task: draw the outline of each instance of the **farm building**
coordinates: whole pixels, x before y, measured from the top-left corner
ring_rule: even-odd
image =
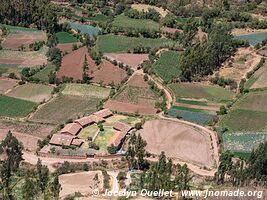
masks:
[[[60,132],[60,134],[67,134],[72,135],[74,136],[78,134],[82,128],[82,126],[76,123],[69,123],[71,124],[67,124]]]
[[[75,120],[74,122],[78,124],[84,128],[85,127],[91,125],[95,123],[98,123],[100,119],[98,117],[91,115],[89,116],[88,116]]]
[[[74,145],[80,147],[83,143],[84,141],[74,136],[63,134],[54,134],[51,139],[49,143],[52,145],[63,146],[61,145],[67,146]]]
[[[116,122],[113,126],[113,128],[117,131],[118,131],[116,135],[111,139],[108,146],[112,146],[112,145],[118,148],[121,146],[125,138],[125,137],[129,132],[129,131],[133,129],[133,127],[128,124],[121,122]]]
[[[114,114],[108,109],[104,109],[102,110],[101,110],[97,112],[94,113],[94,115],[100,118],[104,118],[105,119],[112,116]]]

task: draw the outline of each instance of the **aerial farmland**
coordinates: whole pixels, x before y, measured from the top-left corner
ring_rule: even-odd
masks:
[[[92,0],[56,0],[22,1],[9,0],[0,3],[0,199],[32,200],[37,199],[65,200],[88,199],[175,199],[168,193],[175,193],[178,199],[189,199],[182,195],[184,191],[212,192],[206,199],[216,199],[211,194],[223,191],[229,193],[236,189],[245,193],[249,199],[267,199],[266,162],[267,152],[267,2],[259,0],[218,0],[214,1],[194,0],[188,1]],[[220,199],[232,199],[221,196],[216,196]]]

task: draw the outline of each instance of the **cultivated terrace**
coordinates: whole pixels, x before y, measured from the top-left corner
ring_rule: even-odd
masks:
[[[195,194],[183,195],[185,191],[210,191],[199,199],[267,199],[267,2],[262,0],[80,0],[8,0],[0,2],[0,200],[16,200],[133,199],[197,199]],[[244,192],[246,197],[212,195],[223,191],[230,193],[236,190]]]

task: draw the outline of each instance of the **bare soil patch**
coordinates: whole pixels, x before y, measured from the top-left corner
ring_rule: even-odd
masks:
[[[38,146],[37,147],[38,142],[39,138],[40,140],[41,138],[27,134],[20,133],[18,132],[14,132],[13,130],[12,134],[23,144],[24,150],[32,151],[36,151]],[[0,141],[4,140],[9,130],[5,129],[0,129]]]
[[[145,4],[132,4],[131,8],[132,6],[132,8],[137,10],[141,12],[141,11],[148,12],[149,9],[154,9],[158,12],[159,12],[162,17],[165,17],[168,13],[168,11],[163,9],[163,8],[158,7]]]
[[[124,78],[126,78],[127,74],[126,71],[125,71],[117,66],[113,65],[113,64],[106,60],[102,60],[102,62],[97,70],[93,71],[92,75],[92,82],[99,83],[101,83],[105,85],[109,85],[113,83],[116,85],[119,85]],[[89,64],[89,78],[90,76],[90,66]]]
[[[19,59],[15,60],[17,59],[2,59],[4,58],[0,59],[0,64],[10,64],[25,65],[31,65],[36,66],[40,65],[47,64],[47,60],[43,58],[31,59],[24,59],[26,60]]]
[[[5,78],[0,78],[0,94],[3,94],[17,85],[17,81],[13,79]]]
[[[63,57],[61,66],[57,74],[57,77],[61,79],[63,77],[71,77],[75,80],[82,80],[83,76],[83,65],[85,61],[85,56],[87,59],[90,71],[90,67],[96,68],[94,67],[96,66],[94,62],[91,58],[86,47],[82,47],[77,50],[70,53]]]
[[[127,85],[132,86],[147,88],[149,87],[147,83],[144,81],[144,77],[141,75],[134,75],[130,78],[129,79],[127,83]]]
[[[73,51],[72,47],[74,46],[72,45],[76,44],[78,47],[81,43],[66,43],[64,44],[59,44],[55,47],[59,49],[61,49],[59,50],[63,53],[69,53]]]
[[[141,135],[147,142],[146,150],[153,154],[160,155],[161,152],[164,151],[167,157],[178,159],[200,165],[210,167],[213,165],[214,161],[212,154],[211,145],[211,140],[208,134],[204,133],[197,129],[181,123],[172,121],[162,120],[153,120],[145,123],[143,128],[140,132]]]
[[[131,66],[134,70],[138,70],[137,69],[144,61],[149,60],[148,54],[139,54],[121,53],[105,53],[104,56],[110,60],[116,60],[117,62],[125,64]]]
[[[91,171],[89,172],[84,172],[68,174],[60,175],[59,177],[59,181],[61,185],[62,189],[60,192],[60,198],[66,197],[68,195],[74,194],[75,192],[79,192],[83,195],[92,195],[93,190],[103,191],[103,176],[101,171]]]

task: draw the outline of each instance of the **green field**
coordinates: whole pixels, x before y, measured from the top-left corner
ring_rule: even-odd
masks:
[[[100,100],[99,98],[85,98],[77,96],[65,95],[59,95],[59,96],[53,99],[47,103],[45,104],[32,116],[30,120],[36,122],[55,124],[63,123],[69,119],[73,119],[84,114],[90,114],[96,111],[96,107],[98,104]]]
[[[107,152],[107,147],[111,138],[116,134],[114,133],[116,133],[112,127],[105,127],[104,125],[104,131],[100,131],[94,142],[100,147],[100,151],[105,152]]]
[[[101,22],[105,22],[109,19],[108,18],[106,15],[100,14],[98,14],[94,16],[89,18],[90,21]]]
[[[218,86],[214,86],[199,84],[201,83],[196,84],[190,83],[175,83],[169,85],[170,89],[172,90],[175,95],[177,99],[184,98],[204,99],[211,101],[220,103],[221,102],[225,102],[231,100],[234,96],[234,95],[231,91]]]
[[[165,82],[169,82],[174,78],[178,77],[180,73],[179,62],[179,53],[174,51],[166,51],[162,53],[160,57],[155,63],[153,67],[153,69],[157,76],[159,76]]]
[[[112,26],[114,30],[116,30],[120,32],[142,32],[159,32],[160,27],[158,23],[152,20],[142,19],[133,19],[128,17],[124,15],[120,15],[116,17],[112,23]]]
[[[58,40],[59,44],[69,43],[73,43],[78,42],[78,39],[71,34],[67,32],[59,32],[55,34],[57,35],[56,36]]]
[[[36,102],[38,103],[48,99],[51,98],[51,93],[53,89],[53,87],[45,85],[40,84],[28,83],[26,84],[20,85],[8,92],[7,95],[12,97],[26,100]]]
[[[47,66],[32,76],[33,79],[35,79],[39,80],[43,82],[49,82],[49,75],[54,72],[56,68],[55,65],[52,64],[48,64]]]
[[[62,94],[67,95],[87,96],[103,98],[107,98],[109,96],[110,90],[110,89],[102,87],[92,85],[80,84],[65,84],[63,90],[62,89]]]
[[[34,110],[34,109],[37,105],[36,103],[19,99],[18,99],[11,97],[0,95],[0,116],[11,117],[25,117]]]
[[[182,99],[176,99],[176,102],[179,103],[187,104],[192,105],[207,106],[209,105],[205,102],[201,101],[188,100]]]
[[[140,38],[121,36],[109,34],[110,35],[100,35],[97,40],[97,46],[98,50],[104,53],[121,52],[125,52],[132,51],[137,47],[147,47],[153,49],[157,49],[163,47],[175,46],[175,42],[171,40],[167,39],[160,39]]]
[[[40,30],[33,28],[29,28],[17,26],[13,26],[4,24],[0,24],[0,27],[3,26],[7,28],[8,30],[15,31],[31,31],[32,33],[32,31],[36,32]]]

